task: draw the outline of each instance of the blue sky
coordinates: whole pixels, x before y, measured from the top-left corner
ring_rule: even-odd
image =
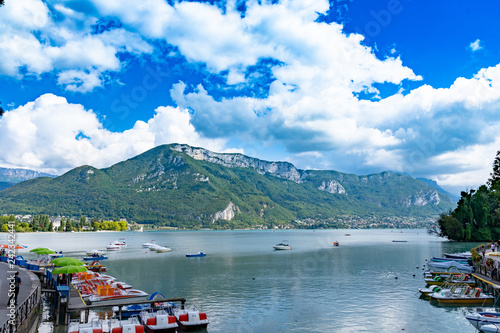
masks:
[[[454,192],[479,186],[487,181],[496,152],[500,149],[500,126],[498,108],[500,100],[500,23],[494,16],[500,9],[498,2],[404,0],[372,1],[344,0],[259,1],[91,0],[6,0],[0,11],[0,100],[6,112],[0,120],[0,166],[26,168],[58,174],[83,164],[103,168],[165,143],[184,143],[220,152],[236,152],[271,161],[288,161],[302,169],[328,169],[360,175],[390,170],[435,180],[444,188]]]

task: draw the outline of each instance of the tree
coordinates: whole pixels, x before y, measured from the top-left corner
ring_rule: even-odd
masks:
[[[4,0],[0,0],[0,7],[4,5]],[[1,117],[1,112],[0,115]],[[0,108],[1,110],[1,106]]]
[[[488,179],[488,185],[492,191],[493,190],[500,187],[500,151],[497,151],[496,157],[493,164],[493,170],[490,174],[491,179]]]

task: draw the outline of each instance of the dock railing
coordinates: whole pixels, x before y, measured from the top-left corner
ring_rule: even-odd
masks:
[[[9,320],[4,323],[0,328],[0,333],[12,333],[16,332],[18,328],[28,316],[33,309],[39,302],[40,297],[41,293],[41,287],[38,285],[18,308],[14,310],[12,309],[7,316],[8,316]]]

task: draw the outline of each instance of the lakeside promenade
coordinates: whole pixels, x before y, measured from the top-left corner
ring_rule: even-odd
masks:
[[[41,284],[38,277],[33,273],[25,269],[15,265],[12,270],[7,263],[0,262],[0,333],[7,333],[16,332],[16,330],[13,331],[9,324],[10,317],[12,312],[18,326],[17,332],[29,333],[37,331],[38,323],[38,315],[34,313],[36,308],[40,307],[41,303]],[[9,277],[17,270],[21,279],[21,283],[15,313],[7,307],[9,287]]]

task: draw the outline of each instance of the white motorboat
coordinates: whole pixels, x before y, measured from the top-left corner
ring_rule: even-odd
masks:
[[[291,250],[292,248],[288,243],[287,241],[282,241],[282,242],[275,245],[272,247],[276,250]]]
[[[125,241],[124,242],[124,238],[120,238],[119,240],[116,240],[110,244],[121,246],[119,247],[126,247],[127,245]]]
[[[200,312],[196,306],[192,305],[191,307],[187,309],[176,306],[172,309],[174,315],[180,328],[183,330],[193,330],[207,328],[209,322],[207,316],[205,312]]]
[[[152,242],[147,242],[142,244],[142,247],[146,248],[150,248],[152,246],[156,245],[156,241],[154,240],[150,241]]]
[[[162,246],[158,246],[156,249],[156,252],[161,253],[166,252],[170,252],[171,250],[170,248]]]
[[[111,251],[117,251],[121,250],[121,246],[119,245],[117,245],[112,243],[110,244],[106,247],[106,250]]]
[[[490,324],[486,324],[481,326],[481,332],[488,333],[500,333],[500,324],[496,324],[492,323]]]
[[[492,312],[475,312],[473,313],[467,314],[465,317],[476,329],[481,330],[484,325],[485,325],[491,324],[500,325],[500,313]]]
[[[157,250],[160,246],[156,244],[154,244],[150,246],[149,249],[151,251],[157,251]]]
[[[93,250],[87,251],[86,254],[88,256],[96,255],[101,256],[105,254],[105,251],[94,249]]]
[[[178,325],[175,315],[170,315],[164,310],[159,310],[155,312],[149,311],[141,311],[140,316],[141,323],[143,324],[146,332],[149,333],[163,333],[176,332]]]

